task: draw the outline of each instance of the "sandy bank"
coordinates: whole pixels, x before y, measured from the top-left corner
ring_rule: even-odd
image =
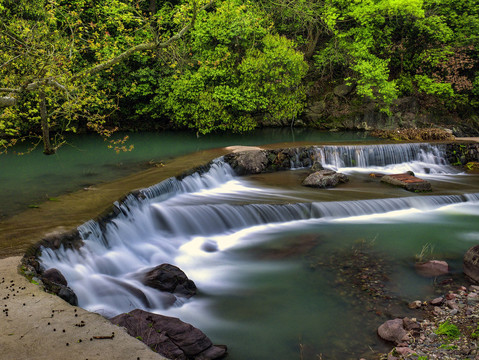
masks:
[[[165,358],[150,350],[145,344],[130,336],[121,328],[112,324],[101,316],[70,305],[58,297],[44,292],[40,287],[31,283],[24,277],[17,272],[17,267],[20,263],[20,257],[12,257],[0,260],[0,307],[2,311],[0,315],[0,358],[4,360],[48,360],[123,359],[127,360],[146,359],[157,360]]]

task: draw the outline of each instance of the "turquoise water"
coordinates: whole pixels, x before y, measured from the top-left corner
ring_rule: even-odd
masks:
[[[85,246],[78,252],[66,249],[44,250],[41,260],[46,267],[60,269],[77,295],[80,306],[108,317],[138,308],[180,318],[205,332],[215,344],[227,344],[231,360],[349,359],[372,358],[374,352],[387,352],[390,348],[376,336],[377,327],[385,321],[400,316],[420,316],[407,308],[407,303],[414,300],[427,300],[436,297],[437,283],[450,277],[462,284],[462,257],[466,250],[479,242],[479,184],[477,175],[462,174],[447,165],[436,164],[435,156],[421,156],[420,161],[413,159],[382,167],[381,172],[395,172],[399,169],[430,169],[437,166],[434,174],[422,174],[434,183],[435,194],[416,194],[381,183],[364,174],[366,169],[352,166],[341,168],[350,178],[349,184],[332,189],[309,189],[299,185],[307,170],[299,170],[246,177],[236,177],[229,166],[219,159],[203,177],[195,174],[178,181],[170,180],[143,191],[148,200],[140,202],[130,199],[114,222],[101,227],[93,221],[80,226]],[[171,263],[181,268],[198,287],[198,294],[190,299],[178,298],[172,306],[165,294],[146,286],[140,280],[146,270],[163,263]],[[365,266],[378,269],[378,273],[388,278],[380,282],[389,300],[382,298],[376,300],[359,288],[352,288],[353,278],[340,274],[349,269],[359,273]],[[434,248],[430,258],[449,261],[450,275],[436,278],[423,278],[414,271],[415,257],[427,243]],[[382,150],[404,152],[404,146],[385,146]],[[368,263],[350,263],[362,255],[370,259]],[[381,147],[373,146],[374,153],[382,153]],[[373,161],[367,168],[377,168]]]
[[[117,153],[107,148],[107,144],[97,135],[79,135],[72,138],[53,156],[44,156],[40,148],[20,157],[13,152],[26,152],[27,146],[19,146],[5,155],[0,155],[0,218],[20,212],[30,206],[67,192],[75,191],[84,187],[115,179],[147,168],[149,161],[158,162],[202,150],[233,145],[258,145],[282,142],[302,141],[323,142],[352,142],[368,140],[378,140],[369,137],[364,133],[325,132],[308,129],[260,129],[244,135],[224,134],[209,135],[198,138],[194,134],[187,132],[131,133],[129,143],[134,145],[134,151]]]

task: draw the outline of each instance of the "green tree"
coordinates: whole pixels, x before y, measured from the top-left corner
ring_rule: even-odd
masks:
[[[9,140],[4,138],[0,140],[0,145],[4,147],[11,146],[20,138],[41,136],[39,142],[43,143],[45,154],[52,154],[63,142],[63,132],[74,131],[82,118],[93,129],[106,136],[112,133],[104,127],[106,112],[114,106],[105,89],[99,90],[95,77],[129,58],[136,53],[168,48],[190,30],[195,22],[197,10],[203,10],[211,6],[212,1],[202,3],[203,7],[199,9],[196,1],[190,2],[191,15],[182,23],[178,23],[177,32],[171,35],[171,29],[163,31],[161,17],[148,11],[145,17],[139,2],[110,0],[99,5],[90,6],[88,1],[79,0],[61,6],[54,1],[39,0],[35,2],[2,0],[0,10],[0,48],[6,49],[0,53],[0,90],[4,95],[0,97],[0,107],[6,107],[0,115],[0,133],[9,136]],[[88,23],[78,15],[84,11],[89,17]],[[148,10],[155,7],[148,1]],[[102,21],[93,22],[95,16]]]
[[[213,11],[199,13],[198,20],[187,41],[183,42],[183,49],[187,56],[171,63],[169,67],[175,70],[170,92],[165,102],[165,106],[176,124],[192,128],[203,134],[218,130],[243,131],[252,129],[258,124],[257,119],[262,119],[262,123],[281,125],[292,122],[304,106],[305,91],[301,82],[307,71],[307,65],[303,59],[303,54],[294,49],[294,44],[289,40],[272,32],[272,25],[268,17],[250,3],[237,0],[220,1]]]

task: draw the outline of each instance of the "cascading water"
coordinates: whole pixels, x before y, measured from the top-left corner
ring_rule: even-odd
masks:
[[[423,175],[434,174],[454,174],[458,171],[449,165],[445,159],[445,145],[439,144],[410,143],[406,144],[399,144],[389,145],[385,144],[377,145],[335,146],[324,146],[318,147],[321,161],[325,167],[333,168],[337,171],[345,172],[356,171],[381,171],[387,173],[398,173],[410,171]]]
[[[329,234],[333,232],[347,238],[348,228],[361,225],[347,225],[348,219],[359,218],[369,224],[377,222],[380,214],[396,226],[408,221],[408,214],[425,219],[433,212],[441,214],[459,210],[478,217],[479,192],[461,195],[433,195],[380,199],[316,202],[294,201],[285,191],[263,188],[248,180],[235,177],[229,165],[218,159],[205,171],[195,173],[180,180],[173,178],[129,196],[120,204],[116,204],[118,216],[103,223],[90,221],[78,228],[85,245],[78,250],[61,248],[57,250],[44,249],[40,260],[46,268],[56,268],[61,271],[78,297],[80,306],[108,317],[137,308],[179,317],[221,337],[227,328],[235,328],[236,334],[241,331],[241,324],[231,324],[233,315],[224,320],[215,310],[237,302],[231,296],[248,293],[248,279],[280,275],[282,285],[294,286],[298,281],[292,280],[283,272],[301,269],[302,265],[288,261],[279,263],[251,260],[246,250],[274,243],[275,239],[299,237],[309,234]],[[317,147],[325,166],[341,169],[379,169],[386,172],[392,168],[413,168],[418,165],[430,168],[431,172],[453,176],[454,172],[441,157],[443,153],[440,146],[407,144],[403,145]],[[142,275],[148,270],[163,263],[178,265],[198,287],[201,294],[188,300],[145,286],[142,282]],[[259,350],[237,350],[236,359],[245,358],[266,359],[271,358]],[[230,345],[232,341],[238,341],[238,347],[251,348],[246,341],[242,344],[237,335],[224,340]],[[279,351],[273,358],[282,359],[291,358],[291,353]],[[292,290],[291,296],[296,292],[307,299],[302,290]],[[313,326],[306,314],[303,323]],[[223,299],[224,304],[215,306],[218,299]],[[275,299],[280,295],[271,290]],[[264,329],[274,334],[276,330]]]

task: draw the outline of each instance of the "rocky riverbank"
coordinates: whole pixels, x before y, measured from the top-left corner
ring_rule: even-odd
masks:
[[[478,347],[479,331],[479,286],[472,285],[467,288],[459,285],[456,290],[452,290],[439,297],[425,301],[415,301],[409,306],[416,308],[416,317],[391,320],[384,324],[384,328],[378,330],[381,336],[390,336],[390,340],[396,342],[396,346],[387,354],[380,355],[379,359],[384,360],[413,359],[426,360],[439,359],[443,360],[462,359],[479,359]]]

